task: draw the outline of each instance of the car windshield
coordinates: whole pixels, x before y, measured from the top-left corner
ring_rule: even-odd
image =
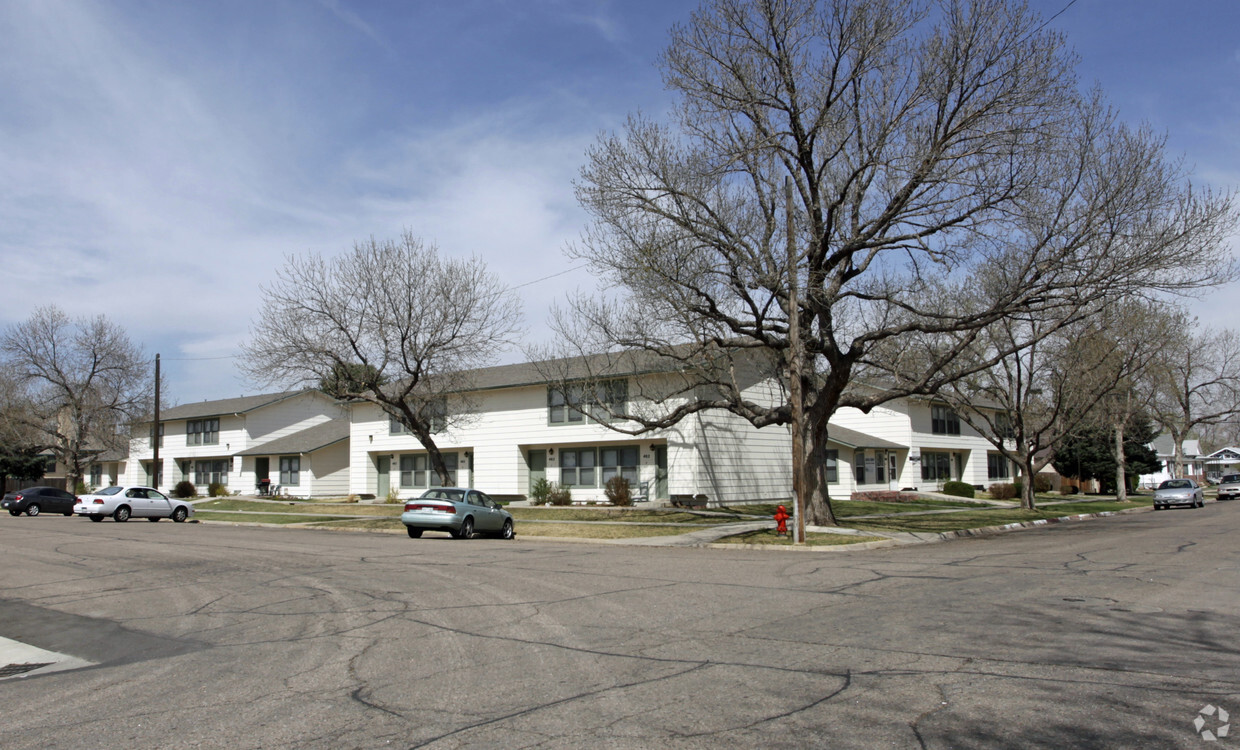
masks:
[[[1176,479],[1172,480],[1166,480],[1160,485],[1159,489],[1191,489],[1193,486],[1191,480],[1183,479]]]
[[[1225,475],[1221,478],[1221,482],[1231,483],[1232,482],[1240,482],[1240,474],[1229,474]]]
[[[108,487],[100,490],[93,494],[100,495],[111,495],[119,493],[124,488],[117,486],[112,487]]]

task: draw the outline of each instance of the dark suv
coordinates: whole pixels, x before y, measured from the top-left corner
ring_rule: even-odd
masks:
[[[7,493],[0,502],[0,509],[8,510],[11,516],[17,516],[24,512],[29,516],[36,516],[43,512],[61,513],[66,516],[71,516],[76,499],[74,495],[66,491],[52,487],[40,486]]]

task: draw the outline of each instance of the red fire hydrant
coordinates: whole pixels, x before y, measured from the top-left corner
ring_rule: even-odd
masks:
[[[787,521],[792,517],[783,505],[779,505],[774,516],[777,526],[777,536],[788,536]]]

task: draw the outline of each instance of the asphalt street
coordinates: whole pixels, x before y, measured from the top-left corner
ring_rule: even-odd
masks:
[[[77,660],[62,670],[0,679],[4,748],[259,748],[506,747],[715,748],[730,747],[929,748],[1239,748],[1240,734],[1223,736],[1219,708],[1240,719],[1240,506],[1240,501],[1192,509],[1119,516],[944,543],[872,550],[809,553],[488,540],[197,524],[99,523],[59,516],[0,520],[0,637]]]

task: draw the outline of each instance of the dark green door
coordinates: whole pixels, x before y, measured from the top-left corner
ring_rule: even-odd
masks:
[[[546,474],[547,452],[544,450],[528,450],[529,482],[528,492],[532,492],[534,485],[538,479],[546,479]]]
[[[667,446],[655,446],[656,479],[655,494],[656,499],[666,499],[669,497],[668,492],[668,461]]]
[[[380,456],[376,458],[376,467],[378,475],[377,492],[377,497],[384,498],[388,495],[390,488],[390,477],[391,461],[389,456]]]

